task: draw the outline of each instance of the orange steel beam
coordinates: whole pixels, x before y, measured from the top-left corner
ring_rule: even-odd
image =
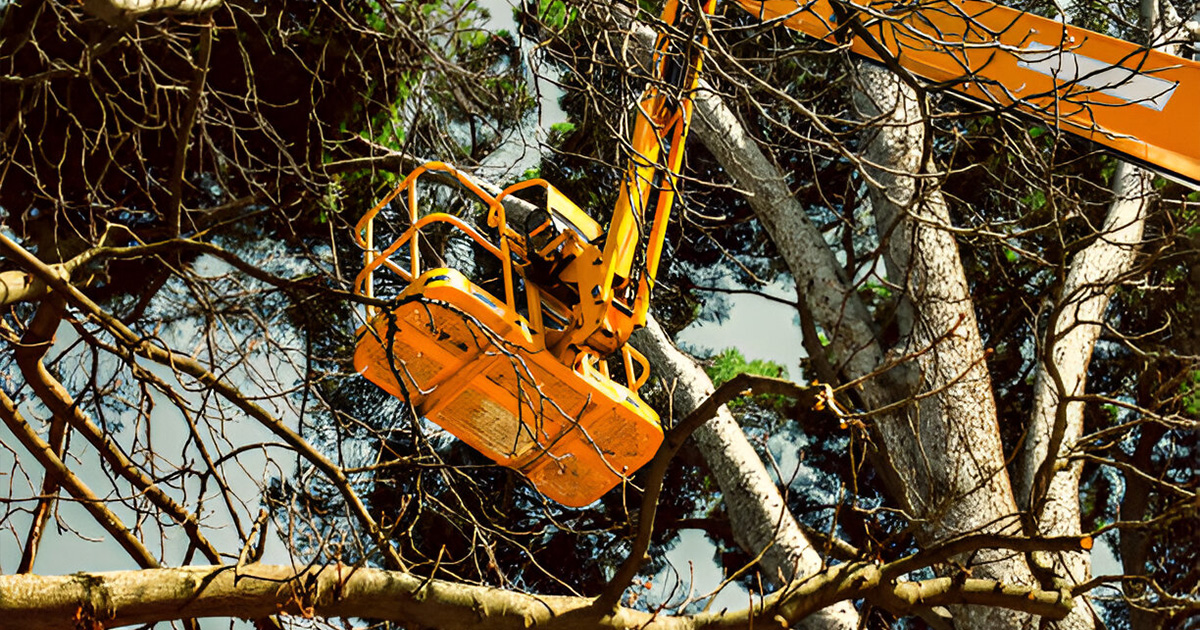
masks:
[[[915,75],[975,101],[1040,117],[1053,127],[1097,143],[1195,187],[1200,185],[1200,63],[1049,19],[980,0],[936,0],[912,4],[887,1],[874,3],[820,0],[799,4],[794,0],[734,0],[743,9],[765,21],[778,20],[790,28],[834,45],[847,45],[853,53],[882,62],[885,54]]]

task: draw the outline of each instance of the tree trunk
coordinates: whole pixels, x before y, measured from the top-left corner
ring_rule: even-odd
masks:
[[[1083,432],[1084,402],[1073,398],[1085,394],[1087,371],[1113,289],[1133,265],[1137,246],[1141,240],[1151,184],[1149,173],[1121,161],[1114,174],[1114,198],[1097,239],[1074,256],[1049,323],[1035,382],[1034,404],[1028,434],[1021,457],[1018,492],[1024,507],[1030,511],[1037,530],[1028,533],[1049,536],[1080,533],[1079,481],[1083,462],[1068,460]],[[1084,552],[1057,554],[1052,568],[1074,584],[1090,579],[1090,555]],[[1063,628],[1093,628],[1094,624],[1082,601],[1063,623]]]
[[[924,125],[916,92],[890,71],[871,63],[858,63],[855,100],[861,119],[873,121],[866,133],[864,158],[870,199],[890,281],[902,288],[897,350],[903,355],[915,354],[924,396],[902,415],[879,419],[879,428],[896,465],[909,483],[902,504],[923,523],[919,536],[927,543],[961,533],[977,531],[1018,533],[1017,508],[1005,466],[990,378],[972,301],[944,199],[933,180],[916,177],[923,169]],[[1001,551],[974,557],[972,575],[1029,583],[1030,575],[1021,556]],[[975,609],[967,612],[967,627],[984,628],[1017,627],[1024,621],[1019,613]]]
[[[772,583],[779,585],[824,569],[822,558],[803,534],[757,453],[727,408],[723,406],[715,417],[695,432],[693,438],[718,482],[736,541],[743,550],[753,557],[763,553],[759,566]],[[635,334],[633,342],[674,390],[673,410],[677,417],[684,417],[701,404],[715,389],[707,374],[692,359],[675,348],[659,325],[651,319],[646,328]],[[859,617],[851,602],[841,602],[805,618],[800,627],[857,629]]]

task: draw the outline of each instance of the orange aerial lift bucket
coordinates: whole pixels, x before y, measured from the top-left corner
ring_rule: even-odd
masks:
[[[366,252],[364,269],[355,283],[358,294],[374,297],[375,271],[388,270],[406,285],[386,309],[368,308],[355,355],[355,367],[370,380],[409,403],[417,416],[429,419],[499,463],[524,473],[543,494],[567,506],[587,506],[652,459],[664,438],[657,414],[636,393],[650,373],[645,358],[625,342],[644,321],[678,173],[705,40],[677,42],[664,32],[654,46],[659,83],[650,86],[639,102],[631,161],[608,232],[542,179],[519,183],[492,197],[450,166],[435,161],[417,169],[358,223],[354,237]],[[502,287],[492,292],[444,264],[421,272],[421,231],[435,224],[447,224],[499,261]],[[496,231],[494,243],[460,218],[443,212],[420,216],[417,206],[416,178],[430,170],[449,174],[487,206],[487,226]],[[382,252],[374,247],[374,217],[402,192],[407,192],[409,227]],[[539,186],[545,189],[545,207],[530,215],[521,234],[509,227],[500,200],[517,191]],[[684,33],[701,33],[698,13],[670,0],[663,8],[663,21]],[[646,209],[655,211],[645,252],[646,271],[633,269]],[[392,259],[407,246],[408,268]],[[701,13],[711,14],[716,0],[705,0]],[[610,357],[623,382],[609,375]]]
[[[626,383],[620,383],[609,375],[607,362],[593,353],[559,354],[550,351],[564,327],[566,308],[523,279],[528,263],[519,240],[510,239],[502,205],[447,164],[430,163],[411,173],[402,184],[361,220],[354,235],[366,252],[366,266],[355,282],[358,294],[374,297],[375,272],[386,270],[408,284],[385,309],[368,309],[366,324],[359,329],[354,365],[366,378],[410,404],[416,415],[430,420],[500,464],[520,471],[546,496],[564,505],[578,507],[590,504],[652,459],[664,437],[656,414],[636,393],[648,375],[648,365],[641,355],[629,347],[621,348]],[[434,224],[448,224],[500,260],[505,295],[493,295],[453,268],[421,269],[419,247],[422,229]],[[447,172],[484,202],[501,238],[494,244],[459,217],[443,213],[418,216],[416,179],[428,170]],[[374,217],[401,192],[408,192],[410,227],[385,250],[374,249]],[[410,255],[408,268],[392,259],[406,248]]]

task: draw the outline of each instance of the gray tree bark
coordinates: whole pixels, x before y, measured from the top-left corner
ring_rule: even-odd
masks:
[[[1017,506],[1005,465],[991,383],[977,321],[945,201],[933,179],[919,179],[924,142],[924,126],[916,93],[894,74],[875,64],[859,63],[855,100],[861,118],[870,121],[863,158],[870,181],[869,198],[884,245],[884,256],[890,280],[902,288],[898,351],[913,355],[921,376],[920,391],[930,393],[908,408],[906,417],[882,419],[879,424],[892,456],[910,482],[904,502],[916,517],[929,523],[921,529],[926,540],[936,540],[967,531],[1018,533]],[[980,558],[976,574],[1027,583],[1032,577],[1020,556],[999,551]],[[971,626],[983,629],[1022,624],[1019,614],[970,611]]]
[[[759,564],[764,574],[775,584],[785,584],[794,579],[815,573],[825,568],[822,558],[800,529],[762,461],[727,408],[723,406],[715,417],[696,431],[692,436],[718,482],[736,541],[752,557],[762,554]],[[651,320],[644,329],[635,334],[634,343],[674,392],[673,411],[677,417],[684,417],[701,404],[715,389],[706,373],[693,359],[678,350],[655,321]],[[800,627],[816,630],[822,628],[853,629],[858,627],[860,615],[850,602],[841,602],[805,618]]]

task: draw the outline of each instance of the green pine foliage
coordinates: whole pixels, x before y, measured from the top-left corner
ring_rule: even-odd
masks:
[[[705,368],[708,375],[717,387],[738,375],[745,373],[776,378],[787,378],[787,370],[785,366],[771,361],[757,359],[748,361],[738,349],[730,347],[721,351],[709,360],[709,364]]]

